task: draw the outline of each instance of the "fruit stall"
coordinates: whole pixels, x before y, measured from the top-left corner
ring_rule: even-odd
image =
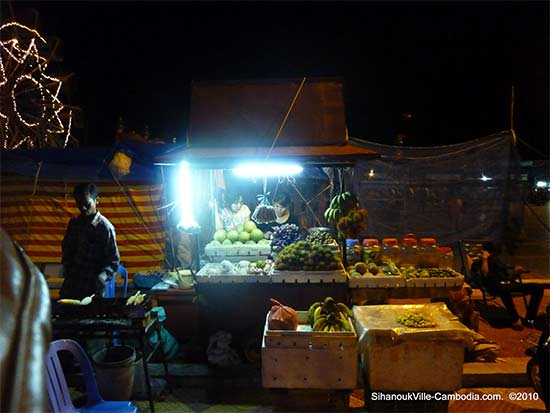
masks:
[[[262,384],[288,401],[290,391],[319,391],[317,399],[341,409],[350,390],[356,387],[359,377],[357,356],[364,339],[362,318],[353,312],[368,305],[385,303],[389,298],[447,298],[449,290],[461,288],[464,281],[462,275],[453,270],[452,254],[447,247],[439,247],[436,239],[407,234],[387,234],[398,238],[373,239],[368,236],[367,213],[354,193],[350,178],[356,161],[377,156],[373,152],[353,144],[346,134],[340,82],[304,80],[300,82],[273,82],[267,85],[256,82],[241,84],[197,84],[192,92],[189,144],[183,151],[164,156],[158,162],[178,165],[176,197],[182,211],[178,229],[192,237],[194,249],[192,272],[200,310],[199,333],[205,345],[219,330],[231,333],[231,345],[249,362],[262,361]],[[214,192],[220,187],[239,187],[244,203],[250,205],[250,219],[232,229],[216,227]],[[292,192],[299,223],[279,224],[269,231],[262,230],[262,224],[273,222],[277,217],[269,201],[281,187]],[[255,128],[263,122],[272,124],[277,114],[264,115],[278,106],[286,115],[274,137],[264,139],[238,123],[244,119],[256,119]],[[422,319],[413,314],[402,318],[403,323],[418,322],[413,328],[424,328]],[[250,96],[274,98],[273,104],[253,105]],[[247,168],[254,173],[244,176],[237,173],[243,162],[255,163]],[[241,99],[246,108],[236,119],[233,104]],[[294,105],[301,96],[311,105]],[[281,106],[282,95],[291,104]],[[324,120],[320,130],[318,115]]]
[[[331,198],[336,198],[344,204],[353,204],[346,188],[351,182],[347,177],[356,160],[374,157],[376,153],[350,142],[346,131],[342,84],[338,79],[296,79],[287,80],[230,82],[195,82],[192,86],[189,132],[186,149],[157,158],[158,163],[176,165],[174,197],[182,210],[178,229],[192,236],[194,247],[193,272],[200,310],[200,329],[204,339],[219,330],[231,331],[234,342],[243,341],[241,348],[260,348],[265,313],[270,307],[270,298],[275,298],[287,305],[306,310],[311,303],[328,296],[349,304],[346,270],[342,264],[343,245],[335,233],[339,205],[328,206]],[[272,199],[278,187],[292,193],[294,205],[304,209],[297,214],[301,220],[299,229],[289,226],[274,230],[269,240],[254,221],[258,216],[253,213],[247,227],[222,232],[214,226],[215,220],[213,208],[217,188],[237,186],[251,210],[262,209],[262,202]],[[330,215],[333,237],[326,244],[317,233],[306,232],[313,227],[325,227]],[[236,178],[236,170],[244,163],[254,163],[254,176]],[[277,169],[289,165],[303,171],[297,174]],[[319,243],[311,242],[319,236]]]
[[[219,330],[228,330],[243,349],[258,348],[264,324],[263,316],[269,307],[270,298],[276,298],[286,305],[301,310],[328,296],[347,304],[372,304],[396,297],[444,297],[449,288],[460,288],[464,279],[451,269],[438,269],[434,262],[435,240],[425,245],[419,239],[418,256],[433,262],[417,272],[416,263],[398,259],[407,256],[401,247],[413,249],[405,239],[382,239],[379,246],[369,241],[366,220],[368,212],[361,208],[360,201],[353,193],[350,176],[357,161],[377,157],[375,153],[358,145],[347,136],[341,82],[333,79],[303,79],[290,81],[199,82],[193,83],[188,143],[184,150],[165,155],[158,159],[159,163],[179,166],[174,178],[175,198],[182,212],[178,228],[192,237],[194,246],[193,275],[200,308],[200,329],[204,339]],[[220,187],[237,186],[253,212],[249,221],[230,231],[215,227],[215,192]],[[268,202],[281,186],[293,193],[294,205],[302,207],[300,227],[293,224],[280,225],[269,235],[260,229],[260,224],[268,221],[261,213],[274,209]],[[272,128],[276,119],[280,120],[278,131]],[[237,174],[238,169],[248,171],[249,175]],[[265,100],[258,103],[258,96]]]

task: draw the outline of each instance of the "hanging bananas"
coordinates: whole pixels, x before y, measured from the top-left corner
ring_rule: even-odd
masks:
[[[337,222],[343,216],[347,215],[349,211],[360,206],[357,198],[351,192],[347,191],[332,198],[328,208],[325,210],[324,215],[328,223],[333,223]]]
[[[308,322],[312,327],[313,331],[334,332],[349,331],[353,331],[348,318],[353,318],[353,314],[346,304],[341,302],[337,302],[331,297],[327,297],[321,302],[316,302],[312,304],[308,310]]]

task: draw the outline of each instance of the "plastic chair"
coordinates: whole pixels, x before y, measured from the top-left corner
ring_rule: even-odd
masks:
[[[123,265],[119,265],[116,272],[113,275],[108,282],[105,289],[104,298],[114,298],[115,296],[116,278],[117,274],[121,276],[124,280],[123,285],[123,297],[126,297],[127,292],[128,280],[128,273],[126,269]]]
[[[53,413],[136,413],[138,408],[129,401],[104,401],[100,396],[92,367],[87,355],[78,343],[69,339],[51,341],[46,363],[47,375],[48,380],[47,384],[47,388]],[[73,405],[65,378],[58,355],[58,352],[64,350],[69,351],[78,362],[85,382],[87,401],[86,405],[78,408]]]

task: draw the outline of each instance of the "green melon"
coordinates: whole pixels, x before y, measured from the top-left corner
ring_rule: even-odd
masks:
[[[244,231],[239,234],[238,233],[238,238],[241,242],[245,243],[250,240],[250,234],[248,232]]]
[[[226,239],[227,234],[225,230],[222,229],[215,232],[213,239],[221,243]]]
[[[257,242],[258,242],[263,239],[264,239],[264,235],[262,231],[260,229],[256,228],[251,232],[250,237],[251,239]]]
[[[232,230],[227,233],[227,239],[228,239],[232,242],[234,242],[238,240],[239,238],[239,234],[236,230]]]
[[[243,227],[246,232],[250,233],[255,229],[257,228],[255,223],[252,221],[248,221],[244,223]]]

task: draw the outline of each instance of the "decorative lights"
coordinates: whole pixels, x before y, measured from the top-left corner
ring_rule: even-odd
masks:
[[[0,26],[0,143],[3,149],[14,149],[22,147],[32,148],[39,147],[52,147],[63,148],[67,146],[71,138],[76,141],[71,135],[72,111],[66,108],[59,99],[62,81],[58,78],[47,75],[46,71],[49,61],[40,54],[38,45],[44,46],[48,43],[37,31],[17,22],[10,22]]]

